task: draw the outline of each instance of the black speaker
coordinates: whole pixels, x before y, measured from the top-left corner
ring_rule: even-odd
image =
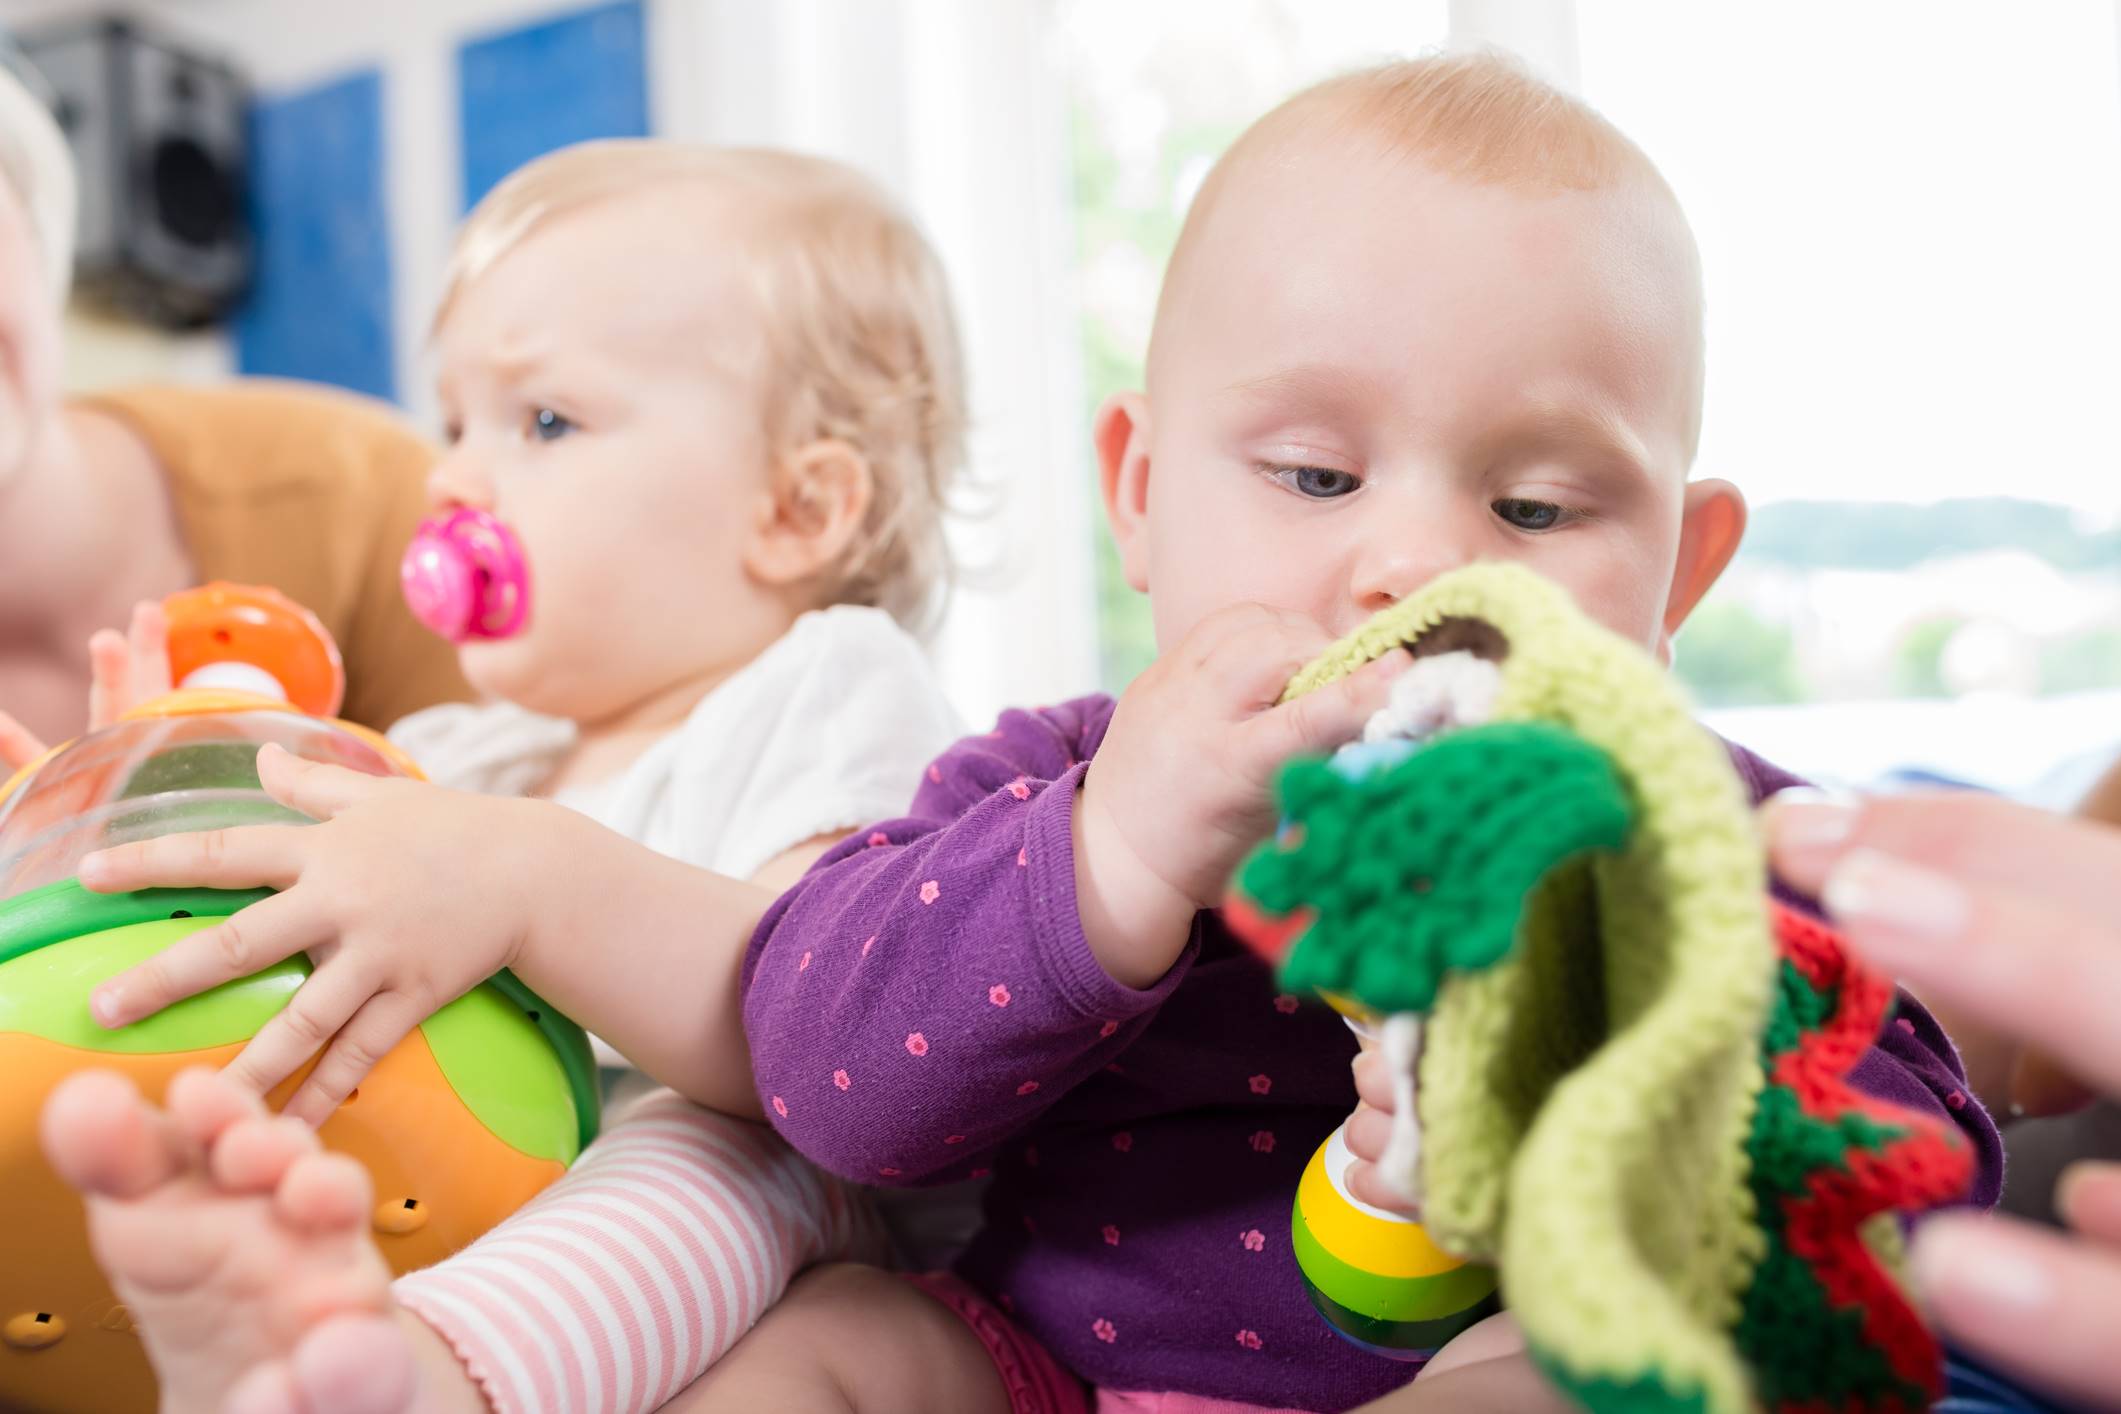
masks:
[[[170,328],[193,328],[217,322],[240,300],[248,285],[252,253],[245,194],[247,87],[230,64],[182,48],[117,17],[22,33],[20,47],[48,80],[56,115],[72,147],[79,173],[80,206],[74,283],[82,294],[128,315]]]

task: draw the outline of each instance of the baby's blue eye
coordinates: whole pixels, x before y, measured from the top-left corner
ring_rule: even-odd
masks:
[[[1565,514],[1564,508],[1553,503],[1521,498],[1505,498],[1493,502],[1491,508],[1506,522],[1519,529],[1533,531],[1549,530],[1560,523]]]
[[[540,408],[534,413],[530,430],[533,436],[542,441],[553,441],[565,436],[575,428],[570,420],[548,408]]]
[[[1353,473],[1320,467],[1299,466],[1273,468],[1270,473],[1272,479],[1307,499],[1334,499],[1348,495],[1362,487],[1361,479]]]

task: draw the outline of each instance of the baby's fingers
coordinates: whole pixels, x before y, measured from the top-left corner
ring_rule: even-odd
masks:
[[[280,1012],[262,1026],[225,1072],[246,1088],[262,1095],[286,1079],[331,1043],[377,994],[376,985],[342,956],[324,964],[297,990]]]
[[[88,644],[92,672],[90,696],[90,731],[99,730],[112,724],[131,704],[131,661],[125,637],[113,629],[102,629],[92,635]]]
[[[268,744],[259,750],[257,765],[261,786],[274,801],[319,821],[330,820],[353,805],[406,783],[296,756],[277,744]]]
[[[194,932],[99,986],[91,996],[91,1012],[99,1024],[107,1028],[121,1027],[225,983],[244,978],[300,952],[322,939],[322,929],[295,893],[276,895],[243,909],[213,925]]]
[[[303,860],[303,833],[301,827],[257,826],[168,835],[118,846],[84,857],[78,873],[84,887],[99,893],[123,892],[152,887],[194,887],[227,889],[268,888],[285,889],[297,880]]]
[[[422,1007],[403,994],[387,992],[371,997],[338,1034],[321,1060],[285,1106],[283,1113],[316,1127],[328,1119],[383,1058],[426,1019]]]
[[[1387,1182],[1374,1161],[1361,1160],[1349,1165],[1344,1173],[1344,1181],[1348,1194],[1358,1200],[1382,1211],[1416,1219],[1421,1215],[1419,1206]]]
[[[1396,1107],[1390,1063],[1380,1050],[1369,1050],[1358,1055],[1352,1067],[1358,1095],[1364,1105],[1390,1116]]]
[[[44,742],[9,714],[0,711],[0,768],[11,774],[44,756],[49,748]]]
[[[1272,766],[1299,755],[1325,755],[1360,737],[1368,720],[1388,702],[1390,684],[1412,665],[1412,657],[1403,650],[1396,650],[1335,682],[1278,705],[1246,724],[1245,731]]]
[[[1359,1159],[1374,1162],[1381,1158],[1388,1143],[1392,1122],[1392,1116],[1365,1103],[1357,1108],[1346,1124],[1346,1138],[1349,1151]]]
[[[142,601],[135,606],[126,638],[129,700],[121,705],[121,711],[171,691],[172,686],[168,641],[168,620],[162,605],[156,601]]]

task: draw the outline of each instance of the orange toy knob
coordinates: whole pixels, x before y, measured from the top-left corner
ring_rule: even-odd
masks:
[[[284,699],[302,712],[325,718],[337,715],[345,687],[342,659],[328,631],[310,611],[272,589],[216,582],[169,596],[162,602],[169,624],[168,647],[174,686],[234,688]]]

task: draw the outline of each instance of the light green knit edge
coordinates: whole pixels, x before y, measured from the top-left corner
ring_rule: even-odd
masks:
[[[1289,697],[1339,677],[1449,616],[1485,619],[1510,641],[1494,720],[1543,720],[1566,726],[1606,752],[1636,795],[1643,821],[1627,854],[1595,868],[1598,910],[1609,935],[1642,943],[1606,960],[1605,982],[1623,1031],[1572,1071],[1566,1045],[1568,966],[1586,955],[1569,944],[1568,919],[1586,916],[1583,872],[1550,881],[1529,909],[1522,948],[1496,969],[1447,981],[1428,1029],[1422,1077],[1427,1223],[1440,1240],[1468,1257],[1500,1261],[1506,1298],[1539,1354],[1583,1386],[1659,1384],[1717,1414],[1750,1409],[1749,1381],[1729,1336],[1763,1247],[1750,1196],[1744,1142],[1761,1079],[1756,1050],[1769,1004],[1775,954],[1763,906],[1764,868],[1745,799],[1720,745],[1694,722],[1678,692],[1640,650],[1584,618],[1557,588],[1517,565],[1477,565],[1448,575],[1343,640],[1291,681]]]

